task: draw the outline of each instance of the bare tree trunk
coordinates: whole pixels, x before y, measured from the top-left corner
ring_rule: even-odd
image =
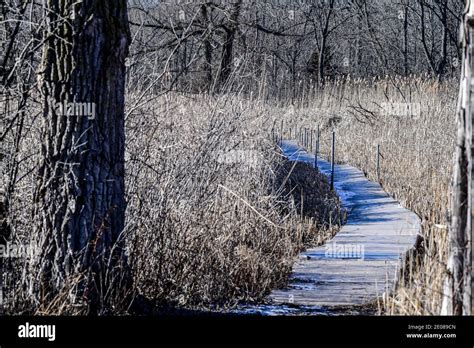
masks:
[[[474,0],[467,0],[467,5],[463,23],[462,36],[463,61],[458,111],[458,131],[455,155],[455,164],[453,177],[452,198],[451,206],[452,212],[449,235],[450,251],[448,263],[448,274],[445,282],[442,314],[449,315],[470,315],[472,303],[471,298],[472,246],[472,224],[471,220],[472,206],[472,115],[472,77],[474,46],[472,41],[474,37]]]
[[[210,38],[212,35],[211,21],[212,21],[210,12],[211,10],[208,3],[203,3],[201,6],[201,15],[203,23],[206,27],[206,34],[204,40],[204,46],[205,64],[204,68],[206,73],[206,77],[205,86],[207,92],[211,92],[212,88],[213,81],[212,70],[212,47]]]
[[[219,90],[221,90],[225,85],[227,83],[232,72],[233,57],[234,47],[234,42],[238,27],[238,22],[240,15],[241,8],[242,4],[242,0],[237,0],[233,6],[232,12],[230,16],[230,22],[228,27],[224,27],[225,34],[224,45],[223,43],[222,54],[220,71],[219,82]]]
[[[424,0],[419,0],[420,7],[421,11],[420,20],[421,18],[420,28],[421,26],[421,38],[424,51],[426,59],[434,75],[437,76],[438,72],[435,64],[434,59],[432,52],[429,51],[426,35],[425,4]]]
[[[325,63],[326,43],[326,36],[324,33],[322,38],[321,45],[321,49],[319,53],[318,66],[318,79],[319,85],[323,85],[325,81],[325,67],[326,61]]]
[[[318,74],[319,84],[322,85],[325,83],[325,64],[326,66],[325,56],[327,48],[327,43],[329,32],[329,27],[332,15],[333,15],[334,7],[335,0],[330,0],[328,4],[328,10],[327,14],[325,18],[324,26],[321,34],[322,38],[321,39],[321,46],[319,58]]]
[[[39,297],[50,299],[66,285],[72,275],[79,272],[87,276],[82,283],[80,294],[92,307],[96,303],[105,272],[110,271],[123,261],[121,235],[124,225],[125,202],[124,195],[124,105],[125,63],[130,39],[126,0],[103,1],[99,0],[48,0],[46,4],[47,24],[39,82],[43,95],[43,126],[41,160],[34,200],[35,235],[38,239],[40,254],[36,263],[38,270],[38,279],[32,290]]]
[[[409,75],[409,70],[408,58],[409,51],[408,53],[409,48],[408,43],[408,23],[409,25],[408,17],[409,13],[407,4],[405,2],[404,7],[404,75],[407,76]]]
[[[447,19],[448,11],[448,6],[447,1],[440,3],[440,9],[442,16],[442,20],[441,20],[443,27],[442,45],[440,61],[438,65],[438,76],[440,80],[444,76],[447,64],[448,54],[448,17]]]

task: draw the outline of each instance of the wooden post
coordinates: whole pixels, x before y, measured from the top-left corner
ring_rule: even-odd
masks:
[[[306,133],[306,129],[304,126],[302,134],[302,147],[305,148],[305,141]]]
[[[308,147],[308,128],[304,127],[304,148],[307,149]]]
[[[309,145],[309,128],[306,128],[306,149],[308,149]]]
[[[308,134],[306,126],[304,129],[304,147],[306,150],[307,146],[308,140],[307,138]]]
[[[376,168],[377,180],[380,184],[380,154],[381,156],[380,150],[380,146],[378,143],[377,147],[376,164]]]
[[[272,142],[273,144],[277,144],[278,140],[278,138],[276,132],[276,121],[277,123],[276,119],[274,119],[272,125]]]
[[[309,152],[311,153],[313,150],[313,130],[311,127],[310,132],[310,145]]]
[[[308,147],[307,146],[307,129],[305,126],[304,131],[304,148]]]
[[[331,160],[331,190],[335,189],[334,188],[334,179],[335,155],[335,131],[333,131],[332,136],[332,141]]]
[[[320,129],[318,124],[317,131],[317,138],[315,146],[315,153],[314,168],[318,168],[318,159],[319,151],[320,133]]]
[[[472,87],[473,81],[472,67],[474,63],[472,59],[474,52],[474,0],[466,0],[466,6],[461,31],[461,43],[463,56],[462,63],[461,80],[457,116],[457,133],[451,202],[451,223],[449,227],[449,254],[447,268],[447,274],[444,285],[441,315],[472,315],[472,247],[472,210],[473,206],[472,197],[472,191],[474,187],[472,183],[472,138],[473,108],[471,104],[473,91]]]
[[[283,140],[283,131],[284,123],[282,119],[281,121],[280,136],[280,147],[282,146]]]

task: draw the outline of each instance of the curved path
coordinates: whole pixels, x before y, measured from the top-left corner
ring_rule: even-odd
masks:
[[[294,267],[288,288],[271,292],[270,298],[277,304],[290,304],[304,306],[330,306],[363,304],[376,298],[393,285],[402,253],[413,247],[420,229],[420,220],[416,214],[404,208],[384,191],[378,183],[370,182],[359,169],[346,165],[335,165],[335,188],[344,206],[348,211],[347,222],[335,237],[323,246],[308,250],[302,253],[299,261]],[[293,141],[283,141],[282,149],[286,157],[293,161],[299,161],[314,164],[314,156],[301,149]],[[330,163],[318,158],[318,166],[321,172],[330,175]]]

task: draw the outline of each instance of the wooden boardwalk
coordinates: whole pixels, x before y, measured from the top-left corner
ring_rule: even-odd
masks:
[[[335,188],[345,207],[349,212],[347,222],[335,237],[323,246],[307,250],[300,255],[300,260],[295,264],[288,288],[273,291],[270,297],[275,304],[289,304],[305,306],[322,306],[359,305],[375,299],[393,285],[402,254],[413,246],[420,229],[420,220],[416,214],[404,208],[384,191],[378,183],[370,182],[359,169],[346,165],[335,165]],[[291,160],[314,164],[314,156],[302,150],[293,141],[284,141],[282,146],[285,156]],[[330,174],[330,163],[318,158],[318,168],[325,174]]]

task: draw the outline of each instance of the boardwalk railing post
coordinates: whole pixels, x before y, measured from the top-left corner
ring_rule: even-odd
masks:
[[[305,146],[303,147],[307,148],[307,140],[308,132],[307,134],[307,129],[305,126],[305,141],[304,139]]]
[[[301,141],[301,145],[303,148],[303,149],[305,148],[305,144],[303,143],[305,143],[306,133],[305,135],[306,131],[306,127],[303,127],[303,133],[301,133],[302,138]]]
[[[310,136],[310,131],[308,127],[307,129],[306,143],[306,147],[307,149],[309,148]]]
[[[332,142],[331,161],[331,190],[335,189],[334,188],[334,173],[335,149],[335,131],[333,131],[332,136]]]
[[[317,132],[316,136],[317,136],[315,147],[315,154],[314,167],[315,169],[318,168],[318,157],[319,153],[320,131],[319,124],[317,128]]]
[[[272,143],[276,143],[277,142],[277,138],[275,132],[275,126],[276,120],[273,120],[272,128],[271,129],[272,136],[271,140],[272,138]]]
[[[305,148],[305,143],[306,133],[306,129],[304,126],[302,136],[302,147]]]
[[[310,133],[310,145],[309,152],[311,153],[313,150],[313,128],[311,128]]]
[[[303,127],[303,133],[301,133],[302,138],[301,141],[301,145],[303,148],[304,150],[305,146],[306,132],[306,127]]]
[[[380,146],[378,143],[377,147],[376,164],[376,168],[377,180],[380,184],[380,154],[381,156],[380,150]]]
[[[283,128],[284,124],[282,119],[281,121],[281,125],[280,134],[280,147],[282,146],[283,140]]]
[[[308,138],[308,132],[306,126],[304,129],[304,146],[305,150],[307,148]]]

